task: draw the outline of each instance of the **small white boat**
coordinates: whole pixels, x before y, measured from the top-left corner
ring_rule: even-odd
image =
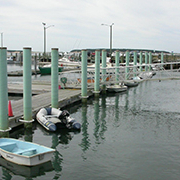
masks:
[[[79,61],[72,61],[67,58],[64,57],[60,59],[59,58],[58,62],[60,66],[65,66],[70,67],[68,66],[73,67],[80,68],[81,66],[81,62]]]
[[[121,85],[111,85],[106,87],[108,92],[122,92],[127,90],[129,88],[127,86]]]
[[[133,87],[138,86],[139,82],[132,80],[126,80],[128,81],[124,81],[124,85],[128,87]]]
[[[72,130],[80,130],[81,128],[81,124],[75,121],[75,119],[70,116],[69,112],[65,110],[63,111],[62,111],[59,109],[47,107],[48,108],[41,108],[36,115],[36,118],[39,123],[47,130],[50,131],[56,131],[57,129],[66,128]]]
[[[5,159],[11,162],[21,165],[29,166],[33,166],[41,164],[46,162],[51,161],[52,156],[55,151],[54,149],[40,145],[30,142],[23,141],[15,139],[9,138],[0,138],[0,155]]]
[[[7,63],[10,64],[14,63],[14,57],[12,56],[8,58],[7,59]]]

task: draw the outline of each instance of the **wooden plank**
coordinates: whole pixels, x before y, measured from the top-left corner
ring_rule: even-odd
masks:
[[[60,89],[58,93],[58,97],[59,107],[61,108],[65,106],[81,100],[81,90],[64,89]],[[39,109],[43,107],[47,107],[51,105],[51,92],[46,92],[36,95],[32,96],[32,110],[33,118]],[[21,100],[13,101],[11,102],[13,114],[14,115],[13,117],[9,117],[9,125],[12,129],[13,128],[22,124],[22,122],[19,122],[19,120],[23,115],[23,99],[19,99]],[[89,90],[88,95],[91,96],[92,94],[91,90],[90,92]]]

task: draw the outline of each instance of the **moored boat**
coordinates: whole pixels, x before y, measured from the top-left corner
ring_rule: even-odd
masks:
[[[55,151],[54,149],[37,144],[30,142],[28,142],[11,138],[0,138],[0,153],[3,158],[11,162],[21,165],[29,166],[33,166],[41,164],[46,162],[51,161],[52,156]]]
[[[128,87],[133,87],[138,86],[139,82],[132,80],[126,80],[125,82],[124,80],[124,85]]]
[[[69,112],[65,110],[61,111],[60,109],[53,108],[47,107],[49,108],[41,108],[36,115],[36,118],[37,120],[46,130],[51,131],[56,131],[58,129],[62,128],[66,128],[72,130],[80,130],[81,128],[81,124],[75,121],[75,119],[70,116]]]
[[[41,67],[39,65],[39,68],[41,75],[47,75],[51,74],[51,64],[47,65],[45,65]],[[63,68],[62,66],[58,66],[58,72],[62,72]]]
[[[121,85],[110,85],[106,87],[108,92],[122,92],[127,90],[128,89],[127,86]]]

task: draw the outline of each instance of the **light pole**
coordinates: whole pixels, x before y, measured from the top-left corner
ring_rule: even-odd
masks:
[[[1,32],[1,47],[3,47],[3,32]]]
[[[55,25],[51,25],[46,27],[46,23],[42,22],[42,23],[44,27],[44,58],[46,55],[46,29],[47,29],[54,26]]]
[[[110,28],[110,56],[111,58],[112,50],[112,26],[115,24],[113,23],[109,25],[107,24],[100,24],[102,25],[111,27]]]

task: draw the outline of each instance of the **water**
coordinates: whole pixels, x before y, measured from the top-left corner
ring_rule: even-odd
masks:
[[[82,124],[81,132],[77,133],[63,130],[55,133],[51,133],[42,128],[38,123],[34,123],[32,131],[28,131],[21,128],[11,133],[9,137],[32,141],[46,146],[55,148],[56,152],[53,157],[52,164],[46,164],[42,166],[29,168],[15,165],[0,159],[0,178],[6,180],[27,179],[42,180],[40,179],[49,180],[55,179],[64,180],[79,180],[84,179],[89,180],[93,179],[100,180],[118,179],[119,180],[174,180],[179,179],[180,175],[180,155],[179,151],[180,147],[180,112],[179,108],[180,100],[179,96],[180,88],[180,80],[168,80],[164,81],[150,81],[142,82],[139,86],[128,89],[126,93],[109,94],[102,96],[98,99],[90,98],[87,104],[75,104],[66,108],[76,120]]]
[[[98,99],[90,99],[87,105],[77,105],[67,108],[75,119],[82,124],[82,129],[80,133],[66,132],[66,131],[54,133],[50,133],[44,130],[40,125],[35,123],[32,132],[24,132],[22,128],[10,136],[20,139],[29,139],[37,143],[56,148],[57,152],[53,156],[53,169],[48,172],[41,172],[41,176],[37,176],[32,179],[110,179],[179,179],[180,171],[179,173],[180,164],[179,151],[180,145],[179,118],[180,116],[178,108],[179,101],[178,98],[180,81],[148,81],[141,84],[135,88],[129,89],[126,93],[120,94],[103,96]],[[7,175],[13,179],[26,179],[19,175],[11,175],[13,172],[1,167],[1,173],[2,179],[6,179]]]

